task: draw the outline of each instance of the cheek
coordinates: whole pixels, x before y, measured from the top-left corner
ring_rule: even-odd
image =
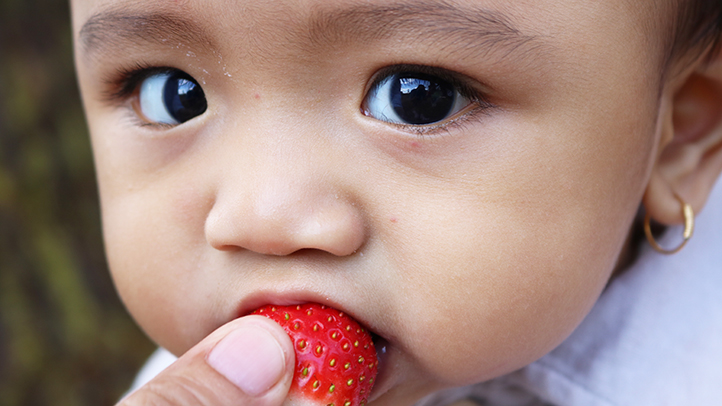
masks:
[[[179,133],[168,136],[159,136],[128,128],[122,111],[107,112],[91,105],[88,110],[101,201],[104,239],[112,277],[121,298],[136,321],[154,341],[177,354],[182,353],[218,326],[218,318],[207,293],[218,287],[212,285],[207,268],[202,265],[208,248],[204,233],[205,218],[212,204],[213,187],[208,171],[199,171],[209,162],[201,160],[192,162],[182,158],[184,153],[194,142],[195,132]]]
[[[201,192],[188,187],[188,182],[183,184],[170,181],[166,184],[160,183],[151,188],[130,191],[120,188],[118,183],[103,183],[103,219],[108,259],[113,279],[121,298],[137,322],[153,340],[175,353],[183,352],[217,326],[212,303],[206,294],[214,289],[202,264],[206,243],[203,237],[203,228],[206,199]]]
[[[406,252],[397,283],[401,287],[395,308],[408,309],[400,335],[408,339],[409,352],[418,355],[418,361],[424,370],[449,384],[472,383],[514,370],[538,358],[553,348],[571,332],[587,312],[604,286],[613,262],[615,247],[610,244],[603,250],[591,250],[581,245],[592,242],[559,238],[551,233],[530,233],[527,228],[532,220],[495,214],[496,221],[463,221],[463,227],[434,224],[436,232],[423,234],[414,242],[414,246],[427,247],[422,251]],[[590,234],[593,230],[578,230],[579,235]]]
[[[589,311],[609,278],[637,209],[645,180],[649,157],[640,155],[639,151],[651,151],[650,127],[620,120],[619,128],[590,123],[582,138],[566,128],[550,127],[538,140],[528,137],[526,150],[497,148],[498,157],[485,162],[474,162],[477,168],[446,168],[445,173],[477,174],[475,179],[453,185],[438,179],[427,191],[399,190],[398,195],[414,196],[402,209],[406,214],[397,216],[389,240],[397,241],[393,267],[400,270],[393,284],[400,294],[394,295],[394,308],[407,311],[396,318],[403,320],[399,336],[406,337],[407,350],[433,379],[455,385],[476,382],[512,371],[541,357],[565,339]],[[600,148],[601,139],[616,147]],[[520,128],[517,134],[530,134]],[[415,184],[403,181],[396,184]]]

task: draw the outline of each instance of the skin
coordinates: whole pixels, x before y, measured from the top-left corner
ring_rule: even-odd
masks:
[[[642,198],[669,224],[681,220],[667,177],[654,175],[662,147],[671,140],[670,113],[675,81],[660,83],[659,50],[640,26],[650,11],[624,0],[453,1],[448,4],[503,16],[525,36],[514,46],[489,41],[474,47],[454,45],[446,36],[427,38],[401,23],[398,31],[361,40],[333,33],[333,23],[308,26],[320,12],[346,11],[361,4],[393,4],[386,1],[186,1],[72,0],[78,74],[92,136],[99,183],[106,245],[112,275],[122,299],[139,324],[159,344],[179,356],[218,327],[262,305],[319,302],[344,310],[381,337],[386,351],[372,404],[407,405],[434,390],[488,380],[534,361],[564,340],[590,310],[614,270]],[[373,76],[384,67],[402,63],[432,66],[459,73],[492,104],[485,111],[470,109],[435,128],[422,130],[386,123],[364,114],[361,107]],[[117,90],[107,80],[138,63],[177,68],[189,73],[204,88],[209,108],[204,114],[178,126],[143,125],[131,98],[109,101],[107,95]],[[89,45],[80,28],[96,13],[111,11],[128,15],[157,12],[186,18],[208,38],[174,37],[168,29],[156,41],[126,40],[98,30],[103,45]],[[356,21],[336,18],[352,31]]]

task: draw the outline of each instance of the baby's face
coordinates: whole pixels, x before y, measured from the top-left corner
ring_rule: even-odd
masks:
[[[227,1],[74,0],[73,5],[78,70],[96,157],[108,258],[118,290],[134,317],[153,339],[176,354],[184,352],[217,327],[264,304],[324,303],[345,311],[370,328],[386,351],[374,398],[380,404],[405,405],[434,389],[489,379],[532,362],[562,341],[587,313],[613,271],[638,206],[656,151],[658,70],[638,4],[622,0],[457,0],[448,2],[371,0]]]

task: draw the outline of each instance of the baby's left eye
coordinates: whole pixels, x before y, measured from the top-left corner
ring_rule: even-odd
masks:
[[[435,75],[411,71],[405,71],[382,76],[370,89],[364,102],[364,113],[379,120],[395,124],[408,125],[427,125],[441,122],[455,115],[473,102],[461,93],[456,85],[445,79]]]
[[[139,112],[148,122],[175,125],[180,124],[204,113],[207,108],[207,102],[202,88],[190,75],[178,70],[171,70],[153,74],[143,79],[139,86],[138,103]]]

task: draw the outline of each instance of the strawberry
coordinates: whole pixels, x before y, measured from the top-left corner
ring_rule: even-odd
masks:
[[[268,305],[255,310],[252,314],[266,316],[281,325],[293,340],[296,357],[295,372],[289,395],[292,404],[346,406],[360,406],[365,405],[373,385],[377,370],[378,362],[375,348],[369,333],[354,320],[340,311],[318,304],[305,304],[293,306],[280,306]]]

